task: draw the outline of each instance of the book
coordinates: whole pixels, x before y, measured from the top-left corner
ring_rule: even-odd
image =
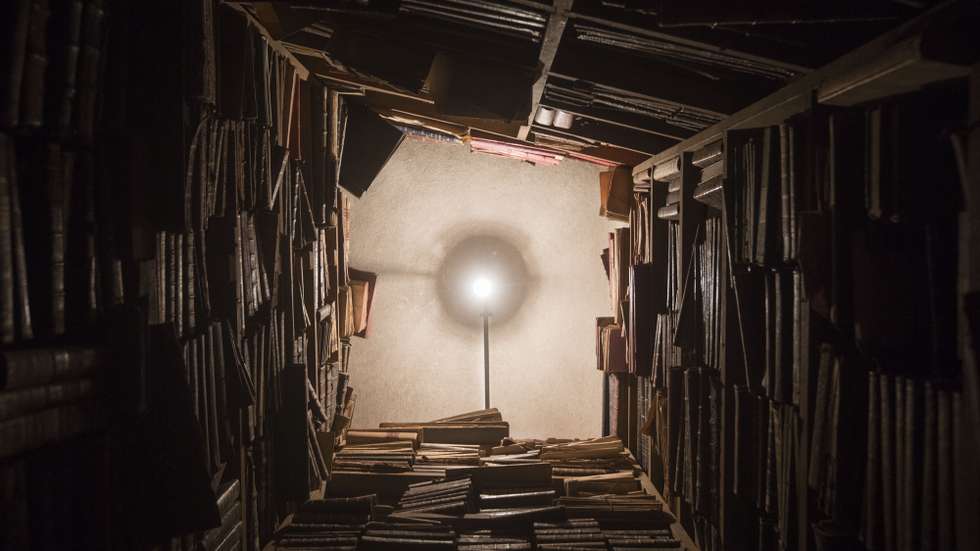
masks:
[[[0,353],[0,390],[10,390],[43,385],[78,378],[92,373],[98,369],[106,367],[107,363],[104,351],[98,349],[75,347],[47,348],[16,350],[11,350]]]
[[[89,377],[80,379],[53,383],[44,385],[4,391],[0,392],[0,421],[23,416],[34,412],[63,404],[81,401],[94,397],[97,391],[97,387],[95,381]]]
[[[48,23],[50,12],[48,0],[31,0],[22,78],[22,88],[20,96],[20,124],[29,127],[40,127],[44,122],[45,78],[49,59],[47,50],[48,34]]]
[[[12,169],[11,163],[14,152],[6,134],[0,134],[0,343],[13,343],[15,338],[15,304],[14,299],[15,293],[14,270],[13,221],[12,216],[13,212],[11,179]]]
[[[600,215],[613,220],[626,221],[630,217],[633,194],[633,181],[629,170],[623,165],[599,174],[600,206]]]

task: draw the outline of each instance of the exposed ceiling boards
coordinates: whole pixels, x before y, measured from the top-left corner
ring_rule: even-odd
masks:
[[[611,0],[283,0],[264,2],[237,2],[302,66],[325,83],[365,91],[360,101],[379,111],[404,113],[433,124],[464,128],[469,136],[534,146],[559,154],[584,155],[633,166],[706,128],[922,11],[925,5],[887,0],[863,0],[860,13],[846,9],[852,2],[826,0],[818,10],[803,2],[779,2],[776,10],[752,11],[721,0],[700,1],[695,11],[692,2]],[[542,124],[533,120],[538,107],[567,111],[573,119],[570,125]]]

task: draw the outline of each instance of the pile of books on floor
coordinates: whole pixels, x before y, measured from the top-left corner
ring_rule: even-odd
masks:
[[[335,452],[325,499],[307,503],[285,523],[274,539],[277,549],[460,549],[466,551],[502,549],[639,549],[680,547],[670,530],[674,520],[658,497],[644,493],[637,468],[619,438],[523,440],[510,438],[498,410],[486,410],[424,423],[384,423],[377,429],[350,429],[346,445]]]

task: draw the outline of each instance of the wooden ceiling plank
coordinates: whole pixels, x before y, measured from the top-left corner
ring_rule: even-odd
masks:
[[[554,109],[560,109],[573,115],[627,128],[629,129],[661,136],[679,141],[692,136],[695,132],[671,125],[653,118],[612,109],[599,110],[585,106],[575,106],[553,99],[546,99],[541,101],[541,105]]]
[[[742,51],[735,51],[706,42],[683,37],[673,33],[660,32],[649,28],[635,26],[616,21],[572,11],[568,15],[569,19],[579,20],[602,25],[618,30],[650,38],[669,41],[688,46],[728,55],[734,54],[757,62],[764,63],[792,71],[804,73],[811,71],[813,68],[770,57],[761,56]]]
[[[549,16],[547,26],[541,44],[539,56],[540,72],[537,80],[532,87],[531,108],[527,123],[520,128],[517,137],[522,140],[526,139],[544,93],[548,76],[558,51],[568,18],[566,13],[572,8],[573,0],[554,0],[553,11]]]

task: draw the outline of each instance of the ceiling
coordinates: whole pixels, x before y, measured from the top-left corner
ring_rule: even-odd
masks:
[[[346,90],[403,129],[425,137],[498,142],[611,164],[633,165],[673,145],[925,10],[933,2],[913,0],[825,0],[817,4],[801,0],[780,2],[586,0],[295,0],[259,2],[234,2],[293,54],[296,60],[325,83]],[[562,110],[574,116],[570,128],[533,122],[540,107]]]

